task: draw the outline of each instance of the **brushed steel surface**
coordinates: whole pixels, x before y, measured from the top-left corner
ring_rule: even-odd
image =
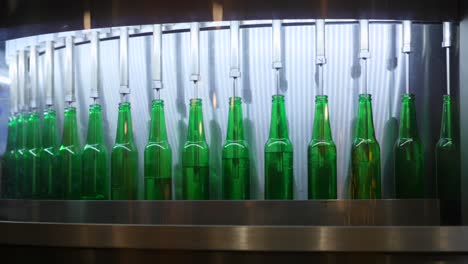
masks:
[[[422,226],[439,224],[439,204],[437,200],[342,200],[304,201],[44,201],[22,200],[0,200],[0,221],[19,221],[73,223],[99,223],[134,224],[191,225],[317,225],[339,226],[354,225],[391,225]]]
[[[441,252],[445,253],[454,252],[468,252],[468,227],[462,227],[327,227],[321,226],[317,227],[243,226],[183,226],[76,224],[0,222],[0,244],[14,245],[98,248],[123,248],[146,249],[185,250],[236,251],[326,252],[390,252],[394,253],[411,252]]]
[[[296,24],[285,20],[286,26],[282,27],[282,48],[283,68],[281,72],[281,92],[285,97],[290,136],[294,149],[295,199],[307,199],[307,148],[312,132],[314,97],[316,93],[315,38],[313,20],[306,24]],[[349,198],[349,183],[350,149],[355,127],[355,121],[362,69],[359,63],[359,26],[354,19],[349,23],[331,23],[326,26],[327,65],[324,70],[324,93],[328,95],[332,133],[337,147],[338,164],[337,179],[339,198]],[[393,148],[398,132],[398,123],[400,104],[400,95],[404,90],[404,75],[401,24],[373,22],[369,24],[369,48],[373,55],[368,61],[368,81],[369,91],[372,95],[376,136],[381,146],[383,198],[392,198],[394,189],[393,160]],[[264,157],[263,148],[268,136],[271,110],[271,95],[275,93],[274,82],[274,72],[271,68],[272,36],[271,21],[265,21],[266,26],[258,26],[240,27],[240,62],[242,74],[239,83],[239,90],[243,103],[245,136],[251,148],[251,198],[263,199]],[[442,105],[442,96],[445,91],[445,55],[440,44],[442,40],[442,24],[414,24],[412,28],[411,91],[415,93],[420,133],[424,148],[426,169],[427,197],[435,197],[434,148],[439,136]],[[228,111],[228,98],[232,95],[230,79],[230,30],[224,27],[214,27],[200,32],[200,80],[198,84],[198,95],[202,98],[206,137],[210,150],[211,197],[219,199],[221,190],[221,149],[226,134]],[[166,122],[170,143],[173,149],[173,192],[176,199],[181,197],[181,149],[186,139],[189,99],[193,94],[193,85],[190,81],[190,33],[186,31],[173,31],[162,35],[163,75],[165,87],[160,93],[161,99],[165,100]],[[129,38],[129,63],[132,112],[135,142],[142,158],[148,137],[150,101],[152,97],[151,61],[152,35],[144,35]],[[100,99],[102,103],[106,145],[111,148],[115,140],[119,95],[118,39],[108,39],[100,43],[101,76]],[[76,46],[76,92],[80,141],[85,142],[88,118],[88,106],[91,102],[89,85],[91,77],[88,68],[91,61],[89,42]],[[64,102],[63,88],[65,84],[63,76],[64,48],[55,51],[55,107],[60,130],[62,129]],[[7,50],[11,50],[49,36],[40,36],[35,39],[23,39],[7,43]],[[139,162],[139,186],[141,199],[143,187],[143,158]],[[42,73],[39,79],[39,100],[43,98],[44,80]],[[39,57],[39,72],[43,71],[45,66],[44,56]],[[458,89],[454,86],[453,96],[458,102]],[[457,59],[458,48],[452,54]]]

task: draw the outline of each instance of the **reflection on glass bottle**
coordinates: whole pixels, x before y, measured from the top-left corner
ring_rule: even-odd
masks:
[[[436,169],[437,177],[438,197],[441,203],[441,224],[452,225],[461,223],[461,194],[460,155],[458,144],[454,141],[451,99],[450,95],[445,95],[443,99],[443,105],[442,120],[440,138],[436,146]]]
[[[244,138],[242,110],[241,98],[237,97],[231,97],[229,103],[229,108],[228,125],[226,141],[223,147],[222,152],[223,189],[223,199],[232,200],[242,200],[250,198],[250,170],[249,151],[247,143]]]
[[[40,175],[40,161],[41,139],[41,127],[39,113],[34,110],[30,115],[28,119],[27,126],[26,152],[25,157],[25,171],[26,179],[23,185],[24,190],[23,193],[24,198],[38,198],[39,196],[38,182]]]
[[[134,142],[132,124],[130,103],[126,102],[121,102],[119,106],[118,120],[116,138],[115,144],[112,149],[111,158],[111,200],[133,200],[138,199],[138,152]]]
[[[16,197],[16,188],[17,164],[17,158],[18,158],[16,146],[17,134],[17,117],[11,116],[8,123],[8,129],[7,144],[5,153],[3,158],[4,162],[2,166],[2,177],[1,181],[2,185],[2,197],[11,199]]]
[[[283,95],[273,95],[272,100],[272,111],[269,137],[265,145],[265,199],[283,199],[281,200],[293,199],[293,186],[294,182],[293,173],[293,147],[288,135],[288,128]]]
[[[424,192],[423,155],[424,155],[420,138],[419,137],[416,116],[416,112],[413,94],[404,94],[402,97],[399,136],[395,145],[395,184],[396,198],[401,199],[420,198],[424,198]]]
[[[352,147],[352,187],[351,194],[353,199],[381,199],[381,180],[380,147],[375,137],[373,122],[371,99],[371,94],[359,94],[359,102],[356,132]]]
[[[330,125],[328,110],[328,97],[320,94],[316,99],[314,123],[312,140],[308,147],[308,195],[309,199],[337,199],[337,184],[336,147],[333,141]]]
[[[44,121],[43,125],[42,146],[40,153],[40,173],[39,178],[36,184],[39,193],[39,197],[45,199],[63,199],[63,191],[62,185],[63,179],[60,174],[58,163],[59,159],[58,154],[59,156],[58,130],[55,110],[46,109],[43,116]]]
[[[158,99],[152,101],[151,118],[149,140],[144,152],[144,173],[145,195],[145,199],[150,200],[170,200],[172,197],[172,151],[167,139],[164,110],[164,101]]]
[[[76,114],[76,107],[67,107],[64,112],[64,122],[62,140],[62,144],[59,150],[61,173],[60,177],[63,177],[64,181],[63,190],[65,199],[79,200],[81,196],[82,172],[82,150],[79,141]]]
[[[16,184],[17,182],[16,197],[19,198],[28,198],[25,192],[27,188],[27,182],[29,179],[26,174],[27,173],[25,167],[26,163],[26,154],[27,150],[26,148],[27,130],[27,126],[29,115],[25,113],[21,113],[17,121],[17,127],[18,125],[17,134],[17,150],[18,156],[16,166],[17,164],[17,173]]]
[[[104,142],[101,105],[97,104],[91,104],[89,111],[89,117],[87,139],[86,145],[84,147],[82,155],[82,164],[83,172],[81,198],[88,200],[105,200],[109,198],[109,184],[108,161],[108,153]]]
[[[183,199],[190,200],[209,200],[210,195],[209,180],[209,148],[206,142],[205,138],[203,122],[202,104],[202,100],[198,98],[190,100],[190,107],[189,122],[187,140],[184,145],[183,150],[183,180],[182,193]]]

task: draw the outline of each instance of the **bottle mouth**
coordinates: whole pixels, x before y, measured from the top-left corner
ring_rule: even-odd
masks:
[[[120,102],[119,104],[119,108],[130,108],[130,103],[128,102]]]
[[[191,99],[190,100],[190,105],[201,105],[202,101],[202,99],[200,98],[193,98]]]
[[[328,101],[328,96],[326,95],[316,95],[315,97],[315,101],[317,102],[324,101]]]
[[[91,104],[90,107],[90,109],[101,109],[101,105],[97,103],[93,104]]]
[[[160,99],[153,99],[152,101],[152,105],[162,105],[163,107],[164,103],[164,100]]]
[[[443,95],[443,100],[448,102],[451,101],[451,96],[449,95]]]
[[[413,100],[415,99],[415,95],[413,94],[403,94],[402,97],[402,99],[406,99]]]
[[[275,94],[277,95],[273,95],[272,98],[273,101],[278,100],[284,101],[284,95],[283,95]]]
[[[360,99],[365,100],[371,100],[371,94],[359,94],[359,99],[362,100]]]
[[[64,111],[67,112],[76,112],[76,107],[72,106],[66,106]]]
[[[229,103],[231,104],[235,103],[233,104],[240,104],[241,102],[241,98],[239,97],[230,97],[229,99]]]

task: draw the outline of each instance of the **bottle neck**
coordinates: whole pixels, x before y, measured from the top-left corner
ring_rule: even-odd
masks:
[[[190,102],[189,124],[188,131],[187,140],[190,141],[205,141],[204,127],[203,122],[202,103],[201,99],[196,98],[198,99],[191,99]]]
[[[27,130],[27,116],[25,113],[21,113],[18,118],[17,121],[17,149],[24,149],[26,146],[26,142],[27,134],[26,136]]]
[[[15,116],[11,116],[9,119],[8,126],[8,134],[6,151],[10,151],[15,149],[16,148],[17,132],[17,119]]]
[[[101,106],[98,104],[92,104],[94,105],[90,105],[89,114],[88,132],[87,135],[87,144],[102,144],[104,141],[103,132],[102,119]]]
[[[315,115],[314,120],[313,135],[312,140],[317,140],[332,141],[332,135],[330,125],[328,109],[328,100],[327,96],[321,95],[316,96],[315,107]]]
[[[38,112],[34,111],[29,116],[27,125],[28,127],[27,131],[28,135],[27,136],[27,148],[29,149],[40,148],[40,140],[41,140],[40,136],[41,126],[40,117]]]
[[[404,94],[402,97],[401,113],[400,118],[400,123],[399,134],[400,138],[418,138],[418,131],[416,117],[416,113],[414,101],[414,94]]]
[[[131,143],[133,142],[133,132],[132,125],[131,112],[130,103],[126,102],[122,103],[121,102],[119,106],[118,121],[117,128],[116,143],[120,144]]]
[[[270,131],[269,138],[288,138],[288,127],[285,109],[284,99],[284,95],[273,95],[272,100],[272,109],[271,118]]]
[[[451,103],[451,99],[449,95],[445,95],[443,99],[443,107],[442,118],[441,133],[440,137],[443,138],[452,139],[453,136],[452,131],[452,114]]]
[[[58,146],[58,130],[57,125],[56,114],[55,110],[45,110],[43,120],[44,118],[43,133],[43,147],[45,148],[52,147],[57,148]]]
[[[373,123],[372,107],[371,100],[371,94],[361,94],[359,97],[358,116],[357,120],[356,135],[357,138],[366,139],[375,139],[375,135]]]
[[[243,118],[242,113],[242,107],[241,98],[239,97],[231,97],[229,101],[229,109],[228,122],[227,135],[226,140],[244,140]]]
[[[167,141],[167,136],[165,120],[164,107],[164,101],[159,99],[155,99],[152,103],[151,115],[151,119],[149,139],[150,142],[154,142]]]
[[[64,124],[62,140],[62,145],[66,146],[79,145],[78,130],[76,116],[76,108],[74,107],[67,107],[64,112]]]

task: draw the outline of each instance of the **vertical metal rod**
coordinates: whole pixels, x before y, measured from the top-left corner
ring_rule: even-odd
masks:
[[[195,97],[193,98],[198,98],[198,84],[200,72],[199,50],[199,24],[200,23],[195,22],[191,23],[190,34],[190,38],[191,44],[190,48],[191,62],[191,73],[190,80],[193,81],[194,85],[194,93]]]
[[[156,99],[160,99],[160,91],[163,87],[162,76],[162,25],[158,24],[153,26],[153,39],[152,62],[152,74],[153,88],[155,93],[154,96]]]
[[[91,77],[90,92],[90,96],[93,100],[95,104],[99,96],[100,76],[100,69],[99,60],[100,48],[99,31],[93,31],[91,34],[91,64],[90,71]]]
[[[450,73],[450,48],[446,48],[446,69],[447,79],[446,77],[447,83],[447,95],[450,95],[451,91]]]
[[[37,59],[38,61],[37,47],[33,44],[30,48],[30,90],[31,88],[30,95],[30,101],[29,103],[32,110],[33,110],[37,109],[38,105],[37,104],[38,82],[38,66]]]
[[[280,70],[282,67],[282,58],[281,53],[282,49],[281,44],[281,30],[282,24],[281,20],[273,20],[272,23],[272,66],[274,70],[275,68],[276,78],[276,93],[280,95]]]
[[[130,93],[129,82],[129,78],[128,55],[128,28],[123,26],[120,30],[120,89],[119,91],[121,95],[121,102],[127,102],[128,100],[128,96],[126,96]]]
[[[447,79],[446,77],[447,83],[447,95],[450,95],[451,90],[450,75],[450,48],[452,44],[452,23],[450,22],[444,22],[443,25],[443,38],[442,47],[446,49],[446,71]]]
[[[317,94],[319,95],[323,95],[324,93],[324,88],[323,65],[326,64],[325,47],[325,21],[322,19],[318,19],[320,20],[316,20],[316,62],[318,74],[318,90]]]
[[[230,65],[231,63],[230,72],[230,76],[233,80],[233,97],[236,97],[237,81],[237,79],[241,76],[240,67],[239,49],[240,45],[239,40],[239,28],[240,22],[238,21],[231,21],[230,26],[230,38],[231,42],[230,53]]]
[[[47,41],[45,44],[45,82],[46,90],[45,101],[47,107],[49,108],[53,105],[54,97],[54,42],[52,41]]]
[[[367,20],[361,20],[359,21],[360,31],[360,50],[359,57],[362,61],[362,76],[363,74],[362,80],[363,84],[362,93],[367,94],[368,92],[368,78],[367,61],[370,57],[369,38],[369,21]]]
[[[27,110],[26,101],[26,54],[25,50],[19,50],[18,55],[18,74],[19,94],[19,104],[20,110],[21,112],[25,112]]]
[[[411,30],[412,22],[408,20],[404,20],[406,21],[403,21],[403,31],[402,29],[403,35],[403,43],[402,52],[405,53],[406,69],[406,82],[405,80],[406,85],[405,90],[406,88],[406,93],[409,94],[410,92],[410,81],[409,83],[410,74],[409,76],[410,71],[409,66],[410,68],[410,59],[409,55],[411,52]]]
[[[74,37],[72,36],[68,36],[65,38],[65,42],[66,64],[66,85],[65,96],[65,100],[70,106],[76,100],[75,97],[74,73],[75,69],[74,64]]]
[[[10,87],[10,113],[13,117],[18,111],[18,87],[17,83],[18,79],[17,73],[18,75],[17,66],[17,56],[14,56],[11,60],[9,67]]]

